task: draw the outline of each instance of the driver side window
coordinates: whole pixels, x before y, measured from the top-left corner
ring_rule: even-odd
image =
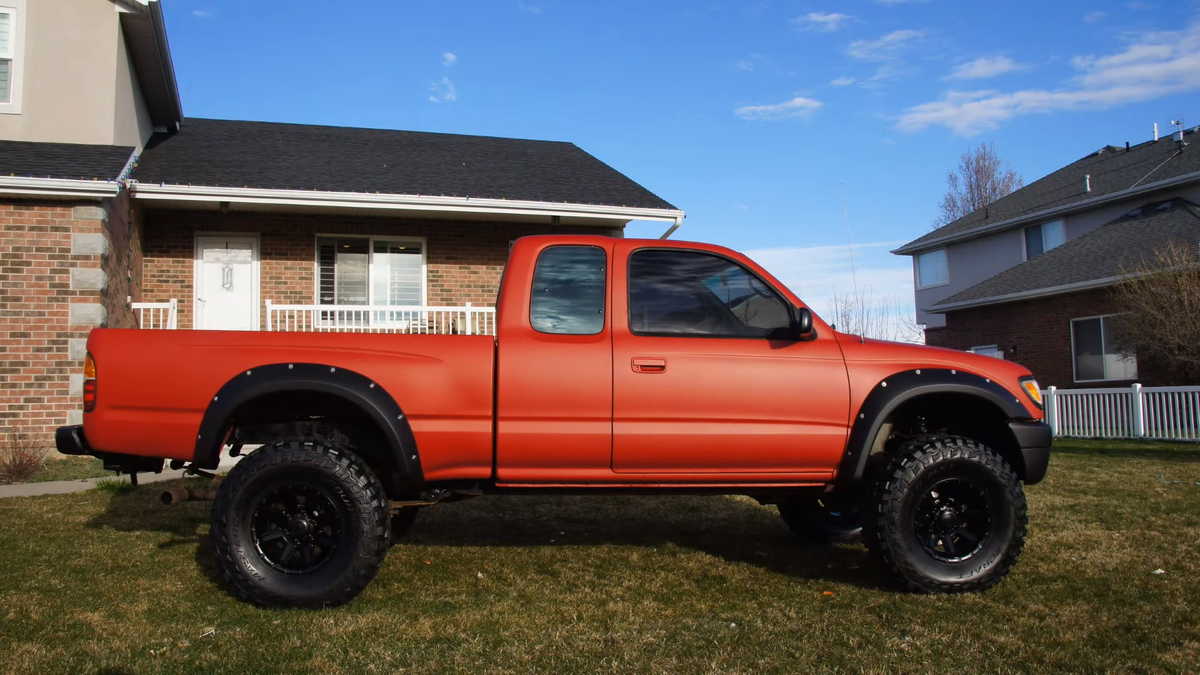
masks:
[[[633,252],[629,265],[629,318],[631,331],[636,335],[781,339],[790,333],[790,314],[787,304],[776,292],[747,270],[724,257],[695,251],[649,249]]]

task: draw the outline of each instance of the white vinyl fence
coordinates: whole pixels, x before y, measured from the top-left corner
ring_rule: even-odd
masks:
[[[266,330],[296,332],[341,332],[464,335],[495,335],[495,309],[490,307],[474,307],[469,305],[454,307],[340,305],[275,305],[269,299],[266,303]]]
[[[177,329],[177,318],[178,302],[175,298],[165,302],[137,302],[131,303],[131,307],[137,315],[139,328],[146,329]]]
[[[1178,387],[1144,387],[1134,383],[1132,387],[1067,390],[1050,387],[1043,392],[1046,411],[1046,420],[1052,427],[1056,436],[1200,441],[1200,386]]]

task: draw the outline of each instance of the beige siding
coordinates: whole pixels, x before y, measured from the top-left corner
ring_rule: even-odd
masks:
[[[110,0],[32,0],[26,7],[23,59],[22,112],[18,114],[0,114],[0,139],[66,143],[143,145],[137,141],[149,127],[148,116],[134,85],[119,26],[119,8]]]

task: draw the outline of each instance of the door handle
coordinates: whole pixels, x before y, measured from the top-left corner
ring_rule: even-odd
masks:
[[[662,358],[642,358],[634,357],[631,362],[633,372],[637,373],[656,374],[665,372],[666,368],[666,360]]]

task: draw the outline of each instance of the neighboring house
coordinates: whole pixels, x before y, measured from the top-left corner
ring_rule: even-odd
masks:
[[[45,439],[55,427],[81,420],[82,363],[88,331],[95,327],[209,329],[490,333],[497,286],[513,239],[530,234],[579,232],[620,236],[631,219],[663,221],[670,234],[685,214],[571,143],[383,130],[183,118],[159,3],[116,0],[64,0],[54,13],[49,2],[0,1],[0,89],[13,105],[0,104],[0,424]]]
[[[917,320],[926,325],[927,344],[978,352],[1019,362],[1032,370],[1043,386],[1073,387],[1114,386],[1139,381],[1148,385],[1191,384],[1176,381],[1172,373],[1117,350],[1109,317],[1118,311],[1109,289],[1120,281],[1122,272],[1154,256],[1154,250],[1172,242],[1196,246],[1200,238],[1200,126],[1130,147],[1108,146],[892,252],[913,257]]]

